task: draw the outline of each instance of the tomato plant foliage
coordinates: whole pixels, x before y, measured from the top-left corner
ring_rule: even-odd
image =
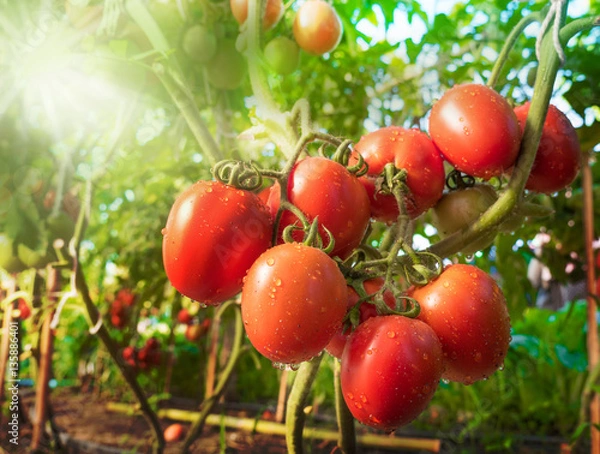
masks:
[[[0,15],[19,32],[0,40],[0,65],[3,71],[0,125],[0,265],[8,274],[45,266],[67,256],[61,267],[71,272],[68,242],[78,234],[77,263],[99,301],[128,282],[139,296],[131,305],[120,302],[100,308],[112,337],[119,340],[122,359],[139,371],[159,374],[160,345],[154,341],[138,349],[133,346],[134,326],[149,310],[166,318],[182,307],[176,292],[214,307],[241,294],[241,311],[249,342],[270,361],[294,365],[318,356],[325,348],[341,358],[343,392],[351,412],[361,422],[387,431],[414,420],[426,406],[442,377],[466,384],[488,377],[502,365],[510,340],[509,315],[517,321],[535,293],[524,276],[531,253],[527,242],[543,229],[549,240],[540,255],[558,280],[571,283],[582,276],[584,248],[581,232],[583,196],[578,174],[580,151],[593,154],[599,140],[597,31],[577,36],[564,45],[568,58],[555,88],[563,114],[551,108],[547,120],[565,141],[544,135],[525,195],[553,216],[544,219],[522,214],[506,235],[484,234],[443,258],[456,262],[437,276],[424,249],[446,236],[463,235],[505,192],[518,156],[525,108],[534,91],[525,79],[537,62],[532,33],[520,35],[492,89],[485,85],[510,30],[526,15],[541,11],[543,2],[476,1],[432,8],[422,2],[330,1],[282,2],[264,2],[263,26],[252,38],[246,1],[203,2],[127,1],[122,8],[108,8],[109,2],[90,0],[88,24],[75,16],[72,2],[31,1],[25,9],[0,0]],[[211,170],[220,159],[245,161],[265,175],[258,185],[242,189],[223,183]],[[61,328],[83,343],[89,336],[78,314],[67,304],[61,317]],[[194,343],[209,329],[206,317],[186,314],[180,318]],[[453,167],[475,178],[470,187],[444,191],[444,179]],[[84,219],[77,225],[61,204],[69,194],[82,201]],[[336,249],[323,252],[307,227],[316,220],[318,237],[326,244],[330,232]],[[353,168],[360,153],[369,166],[365,175]],[[281,244],[284,227],[291,227],[294,244]],[[290,164],[286,159],[300,143],[302,159]],[[300,211],[277,210],[284,198]],[[308,100],[306,111],[295,109],[300,98]],[[599,165],[591,166],[595,183],[600,176]],[[598,14],[598,3],[589,4],[589,14]],[[386,181],[385,163],[395,168]],[[417,319],[410,298],[422,309]],[[465,199],[448,208],[448,201],[458,197]],[[351,150],[350,163],[338,158]],[[235,177],[244,182],[246,167]],[[494,179],[484,190],[481,179]],[[489,275],[498,271],[500,286]]]

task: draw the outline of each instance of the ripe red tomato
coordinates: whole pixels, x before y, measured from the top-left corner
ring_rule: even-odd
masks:
[[[338,14],[334,8],[328,3],[322,0],[308,0],[297,11],[293,25],[293,31],[294,37],[299,46],[305,51],[311,54],[320,55],[333,51],[337,46],[341,40],[343,29],[342,23]]]
[[[333,337],[326,348],[327,352],[336,358],[341,359],[344,347],[350,334],[350,328],[345,330],[340,329]],[[359,324],[370,318],[378,315],[376,306],[370,302],[364,301],[359,305]],[[365,290],[368,295],[378,292],[384,284],[384,278],[377,278],[365,281],[363,284]],[[347,309],[349,310],[357,304],[360,298],[354,289],[348,285],[348,290]],[[396,300],[391,291],[386,290],[383,295],[384,301],[390,308],[395,309]]]
[[[137,367],[136,359],[137,357],[137,352],[135,348],[131,346],[128,346],[123,349],[122,354],[124,361],[132,367]]]
[[[324,242],[329,241],[324,226],[331,232],[335,240],[335,246],[330,255],[345,258],[359,245],[366,230],[370,219],[369,199],[365,190],[355,176],[339,163],[322,157],[308,157],[296,163],[290,175],[288,182],[288,200],[302,211],[311,223],[317,216],[320,224],[319,232]],[[280,185],[277,183],[271,187],[267,204],[272,213],[276,213],[280,203]],[[282,216],[279,226],[279,235],[280,239],[284,228],[299,222],[296,216],[287,210]],[[302,231],[294,232],[294,240],[302,241]]]
[[[280,20],[284,12],[283,0],[267,0],[264,14],[262,24],[264,30],[268,30],[274,27]],[[248,0],[230,0],[230,5],[232,13],[237,22],[241,25],[246,22],[248,14]]]
[[[353,149],[364,158],[369,167],[368,173],[360,178],[369,196],[371,204],[371,213],[374,219],[388,223],[394,222],[397,218],[399,213],[397,204],[394,196],[378,193],[376,189],[376,178],[383,170],[386,164],[393,163],[397,169],[404,169],[408,172],[406,182],[410,192],[405,199],[407,211],[411,218],[415,218],[431,207],[441,198],[445,184],[445,176],[442,158],[437,148],[424,132],[414,129],[407,129],[395,126],[390,126],[375,131],[363,136]],[[351,160],[352,164],[356,162],[356,156]]]
[[[318,249],[298,243],[290,243],[276,246],[268,250],[260,256],[248,271],[242,292],[241,303],[242,316],[248,338],[258,351],[273,362],[285,364],[298,364],[319,354],[327,345],[333,336],[340,328],[346,312],[347,298],[346,280],[334,260]]]
[[[431,327],[421,321],[402,316],[391,315],[370,318],[360,325],[349,337],[341,359],[341,389],[348,407],[355,418],[363,424],[387,431],[393,430],[415,419],[426,407],[436,390],[443,371],[442,348],[439,340]]]
[[[149,338],[146,342],[144,346],[137,352],[137,363],[141,369],[145,370],[150,368],[159,366],[161,361],[160,344],[158,340],[154,338]]]
[[[419,302],[421,309],[419,318],[432,327],[442,343],[446,368],[443,377],[448,380],[469,384],[488,377],[501,367],[508,350],[511,338],[510,331],[510,319],[503,293],[493,278],[482,270],[472,265],[455,264],[447,267],[437,279],[422,287],[410,289],[409,294]]]
[[[163,435],[166,442],[174,442],[179,440],[183,438],[184,432],[184,428],[180,423],[175,423],[165,428]]]
[[[133,293],[131,289],[127,288],[123,288],[118,291],[116,296],[115,298],[120,301],[127,306],[131,306],[135,305],[136,297],[135,293]]]
[[[216,305],[232,297],[241,290],[243,277],[256,258],[270,246],[272,231],[272,221],[269,213],[264,205],[256,195],[218,182],[206,181],[199,181],[187,189],[177,198],[170,211],[163,234],[163,261],[167,275],[173,286],[185,296],[209,305]]]
[[[116,299],[111,303],[110,310],[111,322],[113,326],[119,329],[123,328],[127,325],[129,318],[129,313],[130,311],[123,301]]]
[[[487,179],[500,175],[512,166],[518,156],[521,138],[520,128],[515,114],[506,99],[489,87],[477,84],[463,84],[451,88],[433,105],[429,122],[429,131],[433,140],[447,160],[457,169],[470,175]]]
[[[192,316],[187,309],[183,308],[178,312],[177,316],[177,320],[179,323],[188,325],[192,322],[193,318]]]
[[[29,318],[31,314],[31,310],[25,299],[19,297],[18,302],[18,306],[19,316],[18,318],[23,321]]]
[[[536,192],[548,194],[563,190],[573,182],[579,171],[581,163],[581,153],[580,146],[576,131],[567,117],[554,105],[550,105],[544,124],[540,141],[535,160],[525,186],[528,189]],[[524,130],[526,119],[529,111],[530,103],[527,103],[514,109],[522,131]]]

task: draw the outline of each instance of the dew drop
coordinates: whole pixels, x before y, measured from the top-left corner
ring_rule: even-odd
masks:
[[[275,280],[275,285],[279,287],[280,286],[282,285],[282,280],[278,278],[278,279]]]
[[[393,339],[394,338],[396,337],[396,333],[393,331],[388,331],[387,334],[388,337]]]
[[[447,288],[450,286],[450,285],[448,281],[444,281],[443,284],[444,287]]]
[[[275,262],[276,261],[272,258],[269,258],[270,259],[267,259],[266,263],[268,264],[266,265],[273,266]]]
[[[167,229],[166,228],[162,228],[164,229],[161,229],[161,234],[164,235],[167,233]]]

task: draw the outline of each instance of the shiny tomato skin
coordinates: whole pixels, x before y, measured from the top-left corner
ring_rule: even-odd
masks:
[[[371,317],[360,325],[349,337],[342,356],[340,377],[343,396],[353,416],[361,423],[385,431],[391,431],[414,420],[427,406],[436,390],[443,371],[442,348],[439,340],[431,327],[419,320],[397,315]]]
[[[268,30],[274,27],[279,22],[283,15],[284,11],[283,0],[266,0],[267,3],[262,21],[262,26],[264,30]],[[230,0],[230,6],[233,16],[240,25],[246,22],[248,14],[248,0]]]
[[[563,190],[573,182],[579,172],[582,158],[580,146],[576,131],[567,117],[555,105],[550,105],[547,114],[543,127],[539,145],[533,165],[525,186],[528,189],[535,192],[549,194]],[[529,101],[527,103],[514,109],[522,131],[523,131],[530,106]]]
[[[510,344],[511,334],[510,318],[503,293],[494,279],[488,274],[473,265],[455,264],[447,267],[437,279],[422,287],[410,289],[409,294],[419,302],[421,310],[418,318],[432,327],[442,343],[446,368],[443,378],[468,385],[488,377],[502,366]]]
[[[327,352],[336,358],[341,359],[344,347],[350,334],[350,330],[341,328],[334,336],[326,347]],[[359,307],[359,324],[370,318],[378,315],[376,305],[364,300]],[[363,285],[365,290],[368,295],[378,292],[384,284],[384,278],[377,278],[364,281]],[[360,299],[356,291],[350,286],[348,286],[348,292],[347,309],[350,310],[357,304]],[[388,307],[395,309],[396,301],[391,291],[386,290],[383,295],[384,300]]]
[[[241,302],[242,316],[246,332],[250,341],[260,353],[275,363],[288,364],[298,364],[312,358],[321,352],[340,328],[346,312],[347,294],[346,281],[334,260],[321,250],[298,243],[288,243],[273,247],[260,256],[248,271],[242,292]]]
[[[335,9],[328,3],[322,0],[307,0],[299,9],[296,14],[293,25],[293,32],[295,40],[302,49],[308,53],[319,56],[332,51],[336,48],[341,40],[343,32],[343,28],[341,20]]]
[[[457,169],[470,175],[487,179],[500,175],[511,167],[518,156],[521,138],[520,128],[515,114],[506,99],[489,87],[477,84],[464,84],[455,86],[446,92],[432,107],[429,122],[429,131],[432,139],[439,148],[444,158]]]
[[[186,189],[176,200],[171,208],[163,234],[163,261],[166,273],[173,286],[182,294],[192,299],[208,305],[216,305],[232,297],[241,290],[243,277],[252,264],[270,245],[273,227],[271,217],[265,206],[255,194],[213,181],[199,181]]]
[[[411,218],[415,218],[431,207],[441,198],[445,183],[443,160],[437,148],[426,134],[416,129],[407,129],[396,126],[389,126],[367,134],[355,145],[354,150],[364,158],[369,167],[368,173],[360,178],[369,196],[372,217],[377,220],[388,223],[394,222],[397,218],[399,213],[396,201],[393,195],[385,195],[376,193],[376,183],[375,179],[383,170],[386,164],[393,163],[397,169],[407,169],[407,184],[411,192],[405,199],[407,211]],[[350,163],[357,162],[354,157]]]
[[[308,157],[296,163],[289,177],[287,193],[288,200],[303,212],[311,223],[317,216],[320,224],[319,232],[324,242],[329,241],[324,226],[331,232],[335,240],[335,246],[330,255],[345,258],[359,245],[368,226],[370,218],[370,207],[367,193],[357,178],[339,163],[322,157]],[[280,203],[280,185],[277,183],[271,187],[267,205],[272,213],[276,213]],[[279,226],[279,239],[285,227],[299,222],[296,216],[287,210],[282,216]],[[302,241],[302,231],[297,231],[293,237],[296,241]]]

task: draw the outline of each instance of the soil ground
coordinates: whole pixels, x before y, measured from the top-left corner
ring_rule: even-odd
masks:
[[[86,394],[65,390],[52,392],[51,401],[54,423],[62,441],[63,450],[56,449],[55,445],[46,440],[40,454],[59,452],[84,454],[151,453],[152,435],[144,418],[140,416],[110,411],[106,408],[107,400],[94,397],[90,394]],[[223,432],[219,427],[207,425],[198,441],[194,444],[192,452],[200,454],[226,454],[237,453],[282,454],[288,453],[284,436],[248,432],[227,428]],[[32,431],[29,419],[19,422],[19,445],[15,446],[9,443],[5,434],[8,423],[6,415],[2,415],[1,425],[3,434],[0,438],[0,447],[5,452],[17,454],[28,454]],[[560,448],[560,443],[536,444],[522,444],[517,448],[499,452],[506,452],[524,454],[569,454]],[[306,454],[332,454],[340,453],[335,443],[319,440],[307,440],[305,447]],[[485,452],[485,448],[481,446],[461,446],[444,439],[439,452],[451,454]],[[418,453],[426,451],[389,450],[360,447],[360,454]],[[256,411],[240,409],[229,410],[225,414],[239,417],[256,418]],[[23,395],[22,402],[25,408],[22,413],[32,414],[33,402],[33,394]],[[180,453],[182,442],[167,443],[165,454]],[[189,402],[178,402],[176,406],[182,409],[193,410]],[[161,423],[164,429],[175,421],[162,420]],[[189,424],[184,424],[187,431]]]

